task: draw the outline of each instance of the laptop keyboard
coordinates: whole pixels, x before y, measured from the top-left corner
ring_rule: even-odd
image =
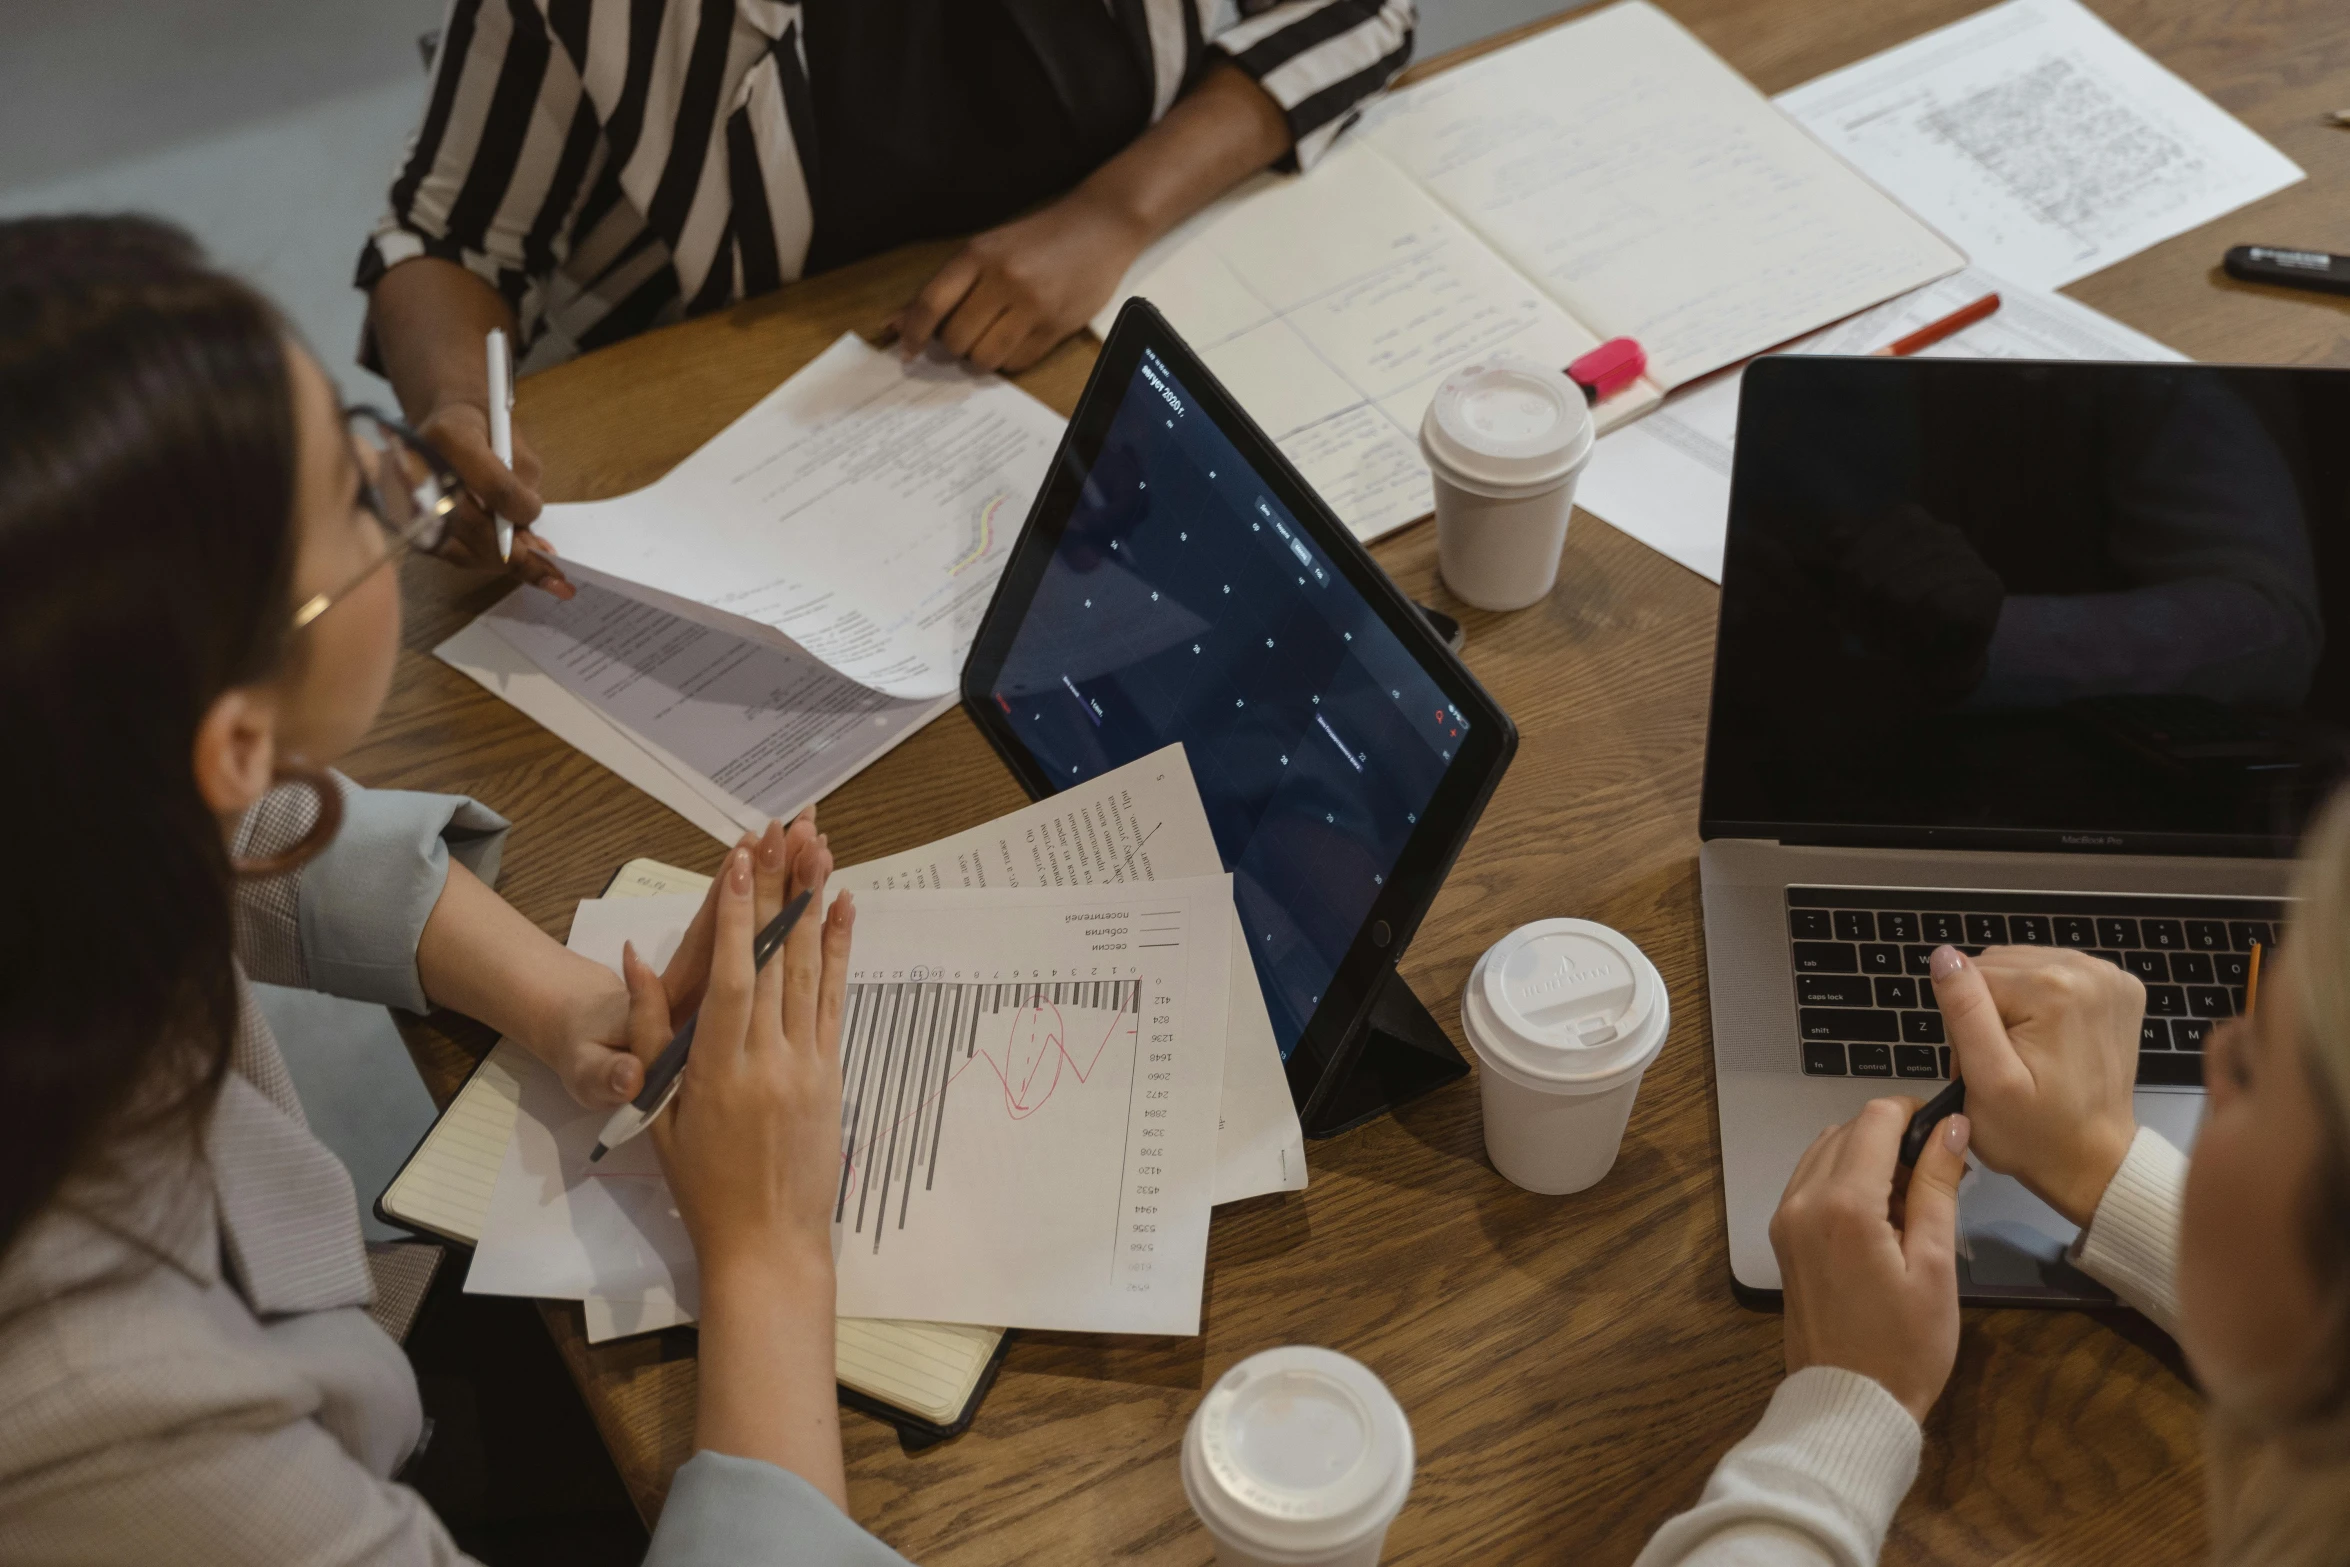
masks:
[[[2137,974],[2147,988],[2137,1079],[2140,1084],[2200,1085],[2204,1039],[2215,1024],[2242,1011],[2251,948],[2273,946],[2284,906],[2279,900],[1846,888],[1789,887],[1786,895],[1803,1067],[1808,1075],[1934,1080],[1950,1077],[1951,1055],[1928,975],[1933,949],[1947,943],[1973,956],[1992,944],[2076,948]]]

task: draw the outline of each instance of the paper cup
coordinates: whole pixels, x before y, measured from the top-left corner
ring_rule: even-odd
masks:
[[[1188,1425],[1180,1469],[1187,1497],[1216,1544],[1219,1567],[1373,1567],[1410,1488],[1415,1450],[1405,1414],[1375,1374],[1343,1354],[1315,1347],[1291,1346],[1260,1352],[1234,1367],[1210,1390]]]
[[[1488,1156],[1499,1174],[1525,1189],[1546,1194],[1571,1194],[1599,1182],[1615,1161],[1641,1077],[1669,1033],[1669,999],[1653,965],[1630,940],[1608,927],[1577,919],[1553,919],[1522,926],[1486,952],[1473,970],[1461,1005],[1464,1031],[1479,1059],[1483,1121]]]
[[[1562,371],[1515,355],[1498,355],[1458,368],[1442,382],[1423,420],[1419,442],[1432,471],[1440,571],[1452,593],[1481,609],[1510,610],[1531,605],[1552,591],[1572,510],[1575,482],[1588,459],[1593,440],[1593,422],[1582,392]]]

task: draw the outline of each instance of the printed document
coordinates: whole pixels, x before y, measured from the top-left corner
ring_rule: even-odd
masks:
[[[434,656],[678,814],[723,844],[732,845],[745,830],[763,828],[766,818],[727,796],[674,757],[664,756],[650,741],[625,729],[559,683],[498,632],[485,614],[434,648]]]
[[[2302,171],[2267,142],[2121,36],[2076,0],[2009,0],[1782,95],[1777,104],[1822,141],[1966,249],[1974,263],[2020,283],[2052,290],[2302,179]]]
[[[559,549],[571,575],[727,631],[804,654],[882,695],[907,701],[952,695],[968,646],[1065,426],[1062,418],[1007,382],[930,357],[911,363],[846,336],[656,483],[615,499],[547,506],[535,528]]]
[[[835,1244],[842,1315],[1090,1331],[1189,1334],[1199,1329],[1226,1015],[1228,876],[1115,887],[862,894],[843,1040],[843,1167],[835,1198]],[[576,1298],[672,1297],[689,1314],[696,1309],[691,1249],[648,1138],[638,1138],[592,1166],[587,1157],[606,1114],[576,1107],[551,1073],[529,1075],[467,1286],[471,1291]],[[664,962],[700,900],[691,895],[585,902],[571,934],[574,951],[614,964],[624,938]]]
[[[912,850],[836,871],[832,888],[901,890],[1012,887],[1086,887],[1221,874],[1223,866],[1184,752],[1178,743],[975,829]],[[1213,1199],[1220,1204],[1308,1184],[1301,1126],[1238,913],[1229,913],[1230,996]]]
[[[1082,890],[877,892],[862,894],[844,1032],[845,1169],[835,1214],[841,1311],[846,1315],[981,1322],[1080,1331],[1192,1334],[1198,1331],[1213,1184],[1216,1103],[1224,1061],[1230,879],[1224,875]]]
[[[1251,182],[1177,243],[1147,252],[1093,325],[1103,335],[1126,296],[1148,297],[1359,537],[1374,538],[1428,512],[1429,476],[1416,444],[1420,420],[1442,376],[1481,354],[1505,348],[1562,365],[1602,340],[1629,334],[1648,351],[1650,375],[1597,408],[1602,430],[1642,412],[1665,390],[1957,269],[1961,255],[1811,139],[1685,30],[1646,0],[1629,0],[1389,96],[1307,176]]]
[[[733,804],[732,819],[747,827],[794,816],[955,703],[952,695],[923,701],[891,698],[845,677],[802,652],[740,637],[589,582],[568,603],[530,590],[511,594],[482,618],[569,693],[676,763],[682,780]]]
[[[1576,504],[1700,574],[1720,582],[1742,366],[1680,394],[1642,420],[1601,438],[1578,486]],[[1992,292],[2001,294],[2002,306],[1993,315],[1922,351],[1918,357],[2176,361],[2184,356],[2065,296],[2020,286],[1974,267],[1787,346],[1787,353],[1868,354]]]

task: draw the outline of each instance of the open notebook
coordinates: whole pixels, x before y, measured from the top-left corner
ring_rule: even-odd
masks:
[[[1148,297],[1352,530],[1368,540],[1428,513],[1431,485],[1416,442],[1421,419],[1444,375],[1481,355],[1508,350],[1563,367],[1605,339],[1629,335],[1646,349],[1650,375],[1598,405],[1601,431],[1653,405],[1666,391],[1959,269],[1964,256],[1797,126],[1692,35],[1646,0],[1628,0],[1384,97],[1311,173],[1257,180],[1144,253],[1093,326],[1103,336],[1126,296]]]
[[[478,1241],[515,1122],[523,1072],[537,1069],[519,1045],[502,1038],[470,1077],[376,1204],[385,1220],[472,1246]],[[921,1437],[947,1436],[968,1423],[1000,1357],[1007,1330],[994,1327],[844,1318],[837,1323],[836,1376],[850,1402]],[[621,867],[604,896],[640,896],[705,890],[710,878],[640,858]],[[620,1335],[633,1308],[627,1302],[586,1301],[591,1341]],[[686,1319],[671,1313],[634,1329],[669,1326]]]

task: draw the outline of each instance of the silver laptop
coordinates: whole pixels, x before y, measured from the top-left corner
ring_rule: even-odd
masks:
[[[1701,815],[1701,871],[1731,1268],[1742,1298],[1780,1288],[1766,1227],[1798,1156],[1820,1130],[1889,1091],[1929,1097],[1947,1084],[1952,1062],[1926,970],[1934,946],[2018,943],[2078,949],[2136,972],[2148,987],[2135,1106],[2141,1121],[2187,1148],[2200,1118],[2203,1039],[2242,1006],[2250,947],[2277,940],[2296,835],[2343,769],[2350,705],[2350,637],[2329,632],[2349,608],[2350,372],[2181,365],[1784,357],[1759,360],[1744,376]],[[1977,1170],[1961,1192],[1961,1295],[1981,1302],[2104,1303],[2112,1297],[2066,1261],[2075,1230],[2013,1181]]]

